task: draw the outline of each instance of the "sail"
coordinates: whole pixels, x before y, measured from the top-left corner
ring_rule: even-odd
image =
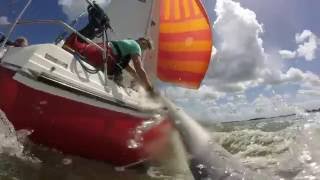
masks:
[[[145,36],[145,32],[149,25],[148,19],[149,19],[150,10],[152,7],[152,1],[148,0],[149,1],[137,0],[112,0],[108,7],[106,11],[110,19],[111,25],[114,31],[109,34],[109,38],[112,40],[127,39],[125,38],[136,39]]]
[[[160,0],[160,18],[158,47],[157,75],[160,80],[182,86],[195,89],[199,87],[207,71],[211,56],[212,44],[212,34],[208,17],[200,1],[201,0]]]

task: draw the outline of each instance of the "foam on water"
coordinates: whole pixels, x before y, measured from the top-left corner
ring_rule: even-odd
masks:
[[[262,172],[275,179],[294,179],[299,180],[316,179],[320,179],[320,144],[318,143],[320,138],[320,114],[318,113],[309,114],[304,112],[301,112],[294,116],[283,118],[278,118],[262,120],[257,122],[253,121],[241,122],[241,125],[237,125],[233,124],[232,127],[225,128],[225,131],[220,129],[220,132],[211,132],[212,139],[217,142],[236,157],[238,157],[245,166],[255,171]]]
[[[15,131],[13,126],[7,118],[4,112],[0,108],[0,167],[0,179],[11,179],[18,180],[25,176],[29,171],[31,166],[28,165],[32,163],[32,167],[36,166],[41,163],[41,161],[27,152],[26,152],[23,144],[27,137],[32,132],[25,130]],[[19,168],[25,169],[25,171],[20,173]]]
[[[5,114],[1,109],[0,112],[0,154],[4,153],[6,154],[18,156],[22,157],[23,153],[23,145],[18,141],[18,137],[20,136],[21,138],[23,135],[24,131],[18,136],[12,124],[10,123]]]
[[[320,151],[319,153],[320,146],[319,142],[320,136],[320,113],[316,113],[312,114],[304,113],[303,115],[299,114],[304,121],[304,123],[299,123],[296,127],[299,131],[296,139],[295,146],[297,152],[297,156],[296,156],[299,161],[301,165],[301,171],[296,175],[295,179],[320,179]]]

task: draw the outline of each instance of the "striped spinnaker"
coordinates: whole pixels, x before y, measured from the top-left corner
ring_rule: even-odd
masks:
[[[211,56],[212,44],[213,46],[211,28],[208,17],[200,1],[201,0],[160,0],[160,19],[159,42],[159,46],[157,68],[157,74],[159,79],[166,82],[170,82],[182,86],[195,89],[199,87],[207,71]]]

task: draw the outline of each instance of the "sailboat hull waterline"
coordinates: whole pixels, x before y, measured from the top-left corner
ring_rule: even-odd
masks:
[[[90,75],[85,73],[78,64],[71,64],[75,61],[70,53],[55,45],[48,44],[31,46],[24,48],[9,48],[1,63],[0,70],[0,107],[17,130],[24,129],[33,131],[30,137],[34,142],[39,143],[66,153],[104,161],[119,166],[124,166],[148,159],[163,149],[171,127],[169,120],[152,109],[135,105],[142,102],[130,102],[125,100],[140,95],[134,91],[124,93],[122,88],[111,82],[107,82],[112,89],[103,91],[97,82],[99,75]]]

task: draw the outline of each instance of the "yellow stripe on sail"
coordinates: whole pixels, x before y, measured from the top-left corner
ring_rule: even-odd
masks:
[[[190,16],[190,12],[189,1],[187,0],[183,0],[183,6],[186,19],[187,18],[191,17]]]
[[[174,15],[175,20],[179,20],[181,18],[180,9],[180,5],[179,1],[181,0],[174,0],[174,13],[175,17]]]
[[[212,41],[208,40],[203,40],[205,41],[194,41],[190,43],[191,42],[162,42],[159,47],[160,50],[170,52],[192,52],[207,51],[212,48]]]
[[[187,32],[203,30],[209,29],[209,27],[206,19],[204,18],[200,18],[198,19],[192,20],[188,20],[181,22],[175,22],[169,23],[171,22],[165,22],[160,24],[160,33],[176,33]]]
[[[170,1],[172,0],[164,0],[164,18],[165,20],[169,20],[170,16]]]
[[[192,0],[192,4],[194,12],[195,15],[199,15],[200,13],[200,9],[198,5],[195,0]]]
[[[174,71],[178,71],[196,73],[202,73],[206,72],[208,66],[208,62],[195,61],[191,61],[173,60],[163,60],[162,63],[159,64],[159,66],[165,69],[171,70]]]

